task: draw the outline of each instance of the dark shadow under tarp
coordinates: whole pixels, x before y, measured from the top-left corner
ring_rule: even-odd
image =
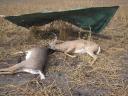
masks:
[[[114,6],[110,7],[98,7],[82,9],[72,10],[65,11],[51,12],[44,12],[46,13],[41,12],[37,13],[27,14],[16,16],[5,16],[4,18],[20,26],[26,27],[30,27],[34,25],[45,24],[46,24],[55,20],[62,20],[67,21],[75,25],[84,29],[89,30],[89,25],[92,29],[92,32],[98,33],[99,32],[105,27],[114,15],[117,10],[120,7],[118,6]]]

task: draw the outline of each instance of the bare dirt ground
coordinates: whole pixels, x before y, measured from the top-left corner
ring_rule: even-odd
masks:
[[[100,33],[101,37],[95,36],[92,37],[94,41],[98,43],[102,47],[102,51],[99,56],[97,61],[94,65],[90,66],[87,62],[91,59],[88,55],[80,56],[76,58],[68,58],[62,53],[55,53],[49,56],[49,60],[45,75],[46,75],[46,80],[40,81],[38,77],[30,74],[25,73],[21,73],[13,75],[0,75],[0,96],[128,96],[128,18],[128,14],[126,13],[127,9],[126,10],[128,4],[127,0],[99,0],[85,0],[62,0],[64,1],[56,0],[30,0],[17,0],[5,0],[0,0],[0,14],[5,15],[14,15],[26,13],[31,13],[44,10],[53,10],[53,11],[69,9],[78,8],[82,8],[96,6],[103,6],[120,5],[121,7],[116,14],[107,27]],[[21,60],[23,56],[13,55],[13,53],[19,51],[28,49],[34,46],[44,46],[47,40],[40,39],[34,38],[29,30],[19,26],[15,25],[8,21],[0,17],[0,68],[11,66],[13,64],[17,63]]]

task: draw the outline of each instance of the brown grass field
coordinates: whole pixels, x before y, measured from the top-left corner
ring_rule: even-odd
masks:
[[[32,13],[40,11],[49,10],[56,11],[61,10],[65,10],[77,8],[83,8],[99,6],[108,6],[117,5],[121,6],[106,28],[100,33],[101,37],[92,36],[93,40],[101,46],[102,50],[95,64],[91,66],[87,63],[91,58],[87,55],[83,56],[80,56],[76,58],[68,58],[62,53],[55,53],[51,55],[48,62],[48,66],[46,69],[46,79],[42,81],[36,76],[29,74],[25,73],[21,73],[13,75],[0,75],[0,96],[128,96],[128,15],[127,11],[128,7],[128,0],[62,0],[5,0],[0,0],[0,15],[17,15],[27,13]],[[10,66],[15,63],[17,63],[21,56],[17,55],[11,55],[15,52],[28,49],[34,46],[44,46],[44,44],[47,40],[36,38],[31,34],[30,30],[16,25],[0,17],[0,69],[5,67]]]

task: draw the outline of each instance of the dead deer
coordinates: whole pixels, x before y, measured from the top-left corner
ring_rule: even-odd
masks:
[[[20,72],[25,72],[33,74],[39,74],[41,80],[44,79],[45,79],[45,77],[43,73],[42,72],[43,69],[47,61],[48,55],[48,50],[50,49],[46,48],[42,48],[38,47],[37,48],[33,48],[27,51],[26,52],[26,58],[24,59],[27,59],[23,61],[8,68],[6,68],[0,69],[0,74],[12,74]],[[18,52],[21,53],[23,52]]]
[[[65,54],[71,57],[77,57],[69,54],[71,53],[82,54],[86,53],[90,55],[93,59],[94,60],[90,63],[92,64],[96,61],[97,57],[97,53],[98,55],[100,51],[100,46],[94,42],[89,40],[79,39],[77,40],[67,41],[60,43],[56,44],[57,40],[57,38],[56,34],[54,34],[55,36],[55,40],[49,44],[49,48],[50,48],[54,50],[64,52],[64,54]]]

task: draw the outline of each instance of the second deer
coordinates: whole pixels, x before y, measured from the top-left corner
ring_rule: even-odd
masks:
[[[43,69],[46,63],[47,63],[48,55],[50,51],[48,48],[44,48],[36,47],[37,48],[33,48],[27,51],[26,52],[26,58],[24,59],[27,59],[23,61],[18,64],[16,64],[8,68],[6,68],[0,69],[0,74],[12,74],[20,72],[25,72],[33,74],[39,74],[40,78],[41,79],[45,79],[45,77],[43,73],[42,72]]]
[[[76,54],[74,53],[79,54],[85,54],[86,53],[90,55],[93,59],[91,62],[92,65],[97,59],[97,55],[100,53],[100,49],[101,50],[99,45],[92,41],[88,40],[81,39],[69,41],[67,41],[60,43],[57,44],[56,41],[57,43],[57,38],[56,34],[54,34],[55,36],[55,40],[49,44],[49,48],[54,49],[52,50],[60,51],[71,57],[77,57],[69,54],[72,53]]]

